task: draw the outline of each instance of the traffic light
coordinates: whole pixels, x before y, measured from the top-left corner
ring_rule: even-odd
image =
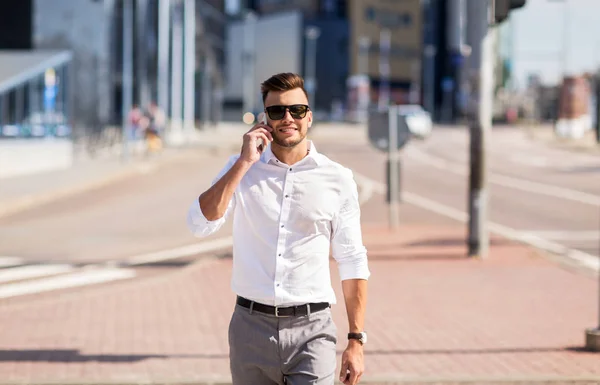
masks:
[[[509,14],[511,10],[523,7],[526,3],[526,0],[494,0],[494,15],[495,23],[499,24],[500,23],[507,19]]]

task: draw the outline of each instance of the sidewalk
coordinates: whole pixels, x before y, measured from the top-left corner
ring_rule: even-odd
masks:
[[[127,162],[122,161],[118,151],[107,151],[112,155],[105,155],[94,159],[77,162],[73,167],[61,170],[0,179],[1,186],[0,193],[0,218],[53,201],[119,181],[136,174],[153,172],[162,164],[178,159],[191,151],[206,151],[207,156],[216,151],[223,151],[232,152],[239,151],[243,133],[250,129],[247,125],[240,123],[223,123],[216,127],[197,132],[182,145],[178,146],[165,147],[163,153],[158,156],[146,158],[131,156]],[[363,131],[353,125],[337,124],[319,124],[311,134],[312,137],[328,140],[335,139],[343,132],[346,136],[350,131],[356,135],[363,135]]]
[[[166,146],[161,154],[148,157],[130,155],[127,161],[122,160],[119,151],[107,151],[102,155],[96,158],[77,161],[72,167],[65,169],[0,179],[2,186],[0,190],[0,218],[6,216],[50,202],[125,179],[136,174],[154,172],[160,165],[180,159],[191,151],[205,151],[209,154],[214,151],[229,150],[234,142],[238,144],[240,135],[232,135],[233,131],[239,131],[240,127],[224,125],[216,129],[199,132],[188,142],[180,146]]]
[[[369,251],[371,272],[366,329],[369,333],[369,342],[365,349],[367,371],[361,382],[367,384],[496,384],[600,384],[600,355],[583,351],[585,328],[596,326],[597,285],[594,279],[559,268],[532,249],[494,237],[490,258],[484,261],[465,259],[463,226],[408,226],[392,234],[384,226],[368,224],[364,228],[364,238]],[[229,285],[231,259],[203,259],[186,268],[142,281],[123,282],[83,293],[72,293],[28,304],[6,304],[0,307],[0,384],[223,384],[229,381],[227,328],[234,301]],[[333,279],[338,299],[334,314],[338,329],[338,361],[345,346],[346,318],[337,270],[332,262]]]
[[[364,206],[364,237],[369,253],[371,273],[366,327],[370,340],[365,349],[367,371],[361,383],[368,384],[576,384],[600,384],[600,355],[583,351],[585,329],[597,326],[597,284],[594,278],[558,266],[533,249],[493,236],[490,257],[483,261],[466,259],[464,225],[451,222],[406,225],[393,234],[374,218],[385,218],[382,199],[373,199]],[[227,329],[234,301],[229,285],[231,259],[205,258],[193,265],[157,276],[135,280],[23,302],[0,302],[0,385],[11,384],[226,384],[229,380]],[[237,149],[243,126],[221,127],[193,147],[174,151],[179,156],[203,146],[212,151]],[[333,312],[338,328],[338,362],[344,347],[347,324],[337,269],[332,262],[332,276],[338,300]],[[109,165],[96,171],[81,171],[64,174],[62,186],[75,186],[89,176],[113,175]],[[336,139],[341,133],[360,136],[365,132],[341,125],[328,127],[312,137]],[[30,178],[29,190],[39,194],[51,192],[57,178]],[[115,160],[113,172],[124,168]]]
[[[596,133],[594,129],[586,131],[584,137],[576,139],[562,138],[556,135],[553,125],[549,124],[537,124],[533,125],[523,125],[522,128],[529,138],[540,141],[550,146],[574,151],[583,152],[600,153],[600,145],[596,140]]]

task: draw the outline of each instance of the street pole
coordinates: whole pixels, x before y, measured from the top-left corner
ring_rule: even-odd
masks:
[[[379,65],[380,79],[378,107],[381,112],[387,110],[390,102],[390,61],[391,39],[391,31],[388,29],[382,29],[380,33],[380,44]]]
[[[243,114],[249,112],[254,113],[255,105],[255,94],[254,96],[255,86],[255,30],[257,18],[256,14],[252,11],[248,11],[245,17],[244,31],[243,48],[242,54],[243,72],[242,86],[243,88]]]
[[[358,40],[358,49],[359,53],[358,60],[358,74],[361,75],[368,76],[369,72],[369,50],[371,42],[369,37],[365,36],[361,36]]]
[[[475,42],[480,45],[480,53],[478,81],[478,85],[475,90],[477,104],[470,123],[470,166],[468,203],[469,211],[468,234],[468,256],[473,257],[485,258],[488,254],[489,244],[489,234],[487,225],[488,217],[488,199],[486,149],[487,140],[491,127],[491,123],[493,91],[493,50],[491,29],[489,27],[493,19],[493,2],[488,0],[470,1],[469,6],[476,7],[477,20],[472,22],[480,24],[479,37]]]
[[[184,120],[184,129],[186,136],[190,137],[194,134],[195,128],[195,78],[196,56],[196,46],[195,42],[196,34],[196,17],[195,0],[185,0],[184,7],[184,12],[185,34],[184,41],[185,47],[184,70],[185,74],[183,86],[184,86],[184,104],[183,108]]]
[[[148,0],[136,0],[136,19],[137,37],[136,41],[137,45],[137,71],[136,76],[139,87],[139,103],[142,108],[146,108],[151,100],[148,73],[148,61],[147,28],[148,22],[147,18],[148,12]]]
[[[202,126],[204,129],[208,127],[210,120],[210,116],[211,109],[210,107],[213,102],[211,98],[212,90],[212,84],[211,80],[212,68],[210,58],[205,53],[203,61],[202,82],[201,112]]]
[[[596,107],[595,105],[596,111],[596,140],[599,145],[600,143],[600,71],[597,71],[596,78],[595,86],[596,98]]]
[[[437,51],[435,45],[427,45],[424,49],[425,62],[424,69],[424,96],[423,101],[425,109],[430,113],[433,118],[435,110],[435,58]]]
[[[171,112],[171,137],[174,143],[182,143],[182,115],[183,111],[182,100],[183,92],[182,88],[183,78],[182,74],[183,66],[183,46],[182,5],[182,0],[177,0],[173,5],[173,10],[172,14],[173,20],[172,43],[172,61],[171,76],[172,80],[171,87],[171,103],[172,107]]]
[[[412,61],[411,68],[411,81],[409,91],[409,100],[411,104],[421,104],[421,64],[422,62],[420,58],[418,58]]]
[[[561,59],[562,75],[562,79],[560,83],[562,83],[567,74],[568,57],[569,27],[569,11],[568,0],[563,0],[564,5],[563,16],[563,28],[562,51]]]
[[[122,157],[123,161],[127,161],[129,157],[128,142],[129,111],[132,107],[133,99],[132,91],[133,75],[133,15],[132,0],[124,0],[123,7],[123,51],[122,74],[122,144]]]
[[[585,330],[585,345],[586,349],[593,352],[600,353],[600,264],[599,262],[597,277],[598,275],[598,312],[597,327],[593,328],[589,328]],[[600,253],[600,246],[598,250]]]
[[[305,87],[307,90],[309,103],[314,110],[315,107],[316,77],[316,66],[317,40],[320,35],[320,28],[313,26],[308,26],[305,31],[306,44],[305,67]]]
[[[170,25],[170,0],[159,0],[159,4],[158,49],[158,76],[157,93],[158,105],[165,115],[168,115],[169,109],[169,96],[168,92],[169,88],[169,65],[170,49],[169,45]]]
[[[399,227],[399,185],[398,181],[399,167],[398,132],[398,110],[396,105],[390,105],[388,108],[388,149],[389,195],[389,223],[390,229],[394,230]]]

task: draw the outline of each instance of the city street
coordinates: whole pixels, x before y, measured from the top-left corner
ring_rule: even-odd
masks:
[[[593,265],[593,261],[585,256],[597,256],[600,240],[600,153],[580,153],[552,148],[528,139],[522,130],[500,126],[494,129],[488,145],[491,230],[498,230],[504,236],[508,233],[514,233],[553,252],[569,253],[582,260],[584,264]],[[415,206],[458,220],[465,220],[468,200],[468,130],[440,126],[428,140],[411,142],[403,149],[402,178],[401,187],[404,201],[401,212]],[[357,173],[369,178],[360,179],[365,183],[371,183],[374,191],[385,191],[385,155],[361,143],[329,146],[322,149],[337,160],[349,166]],[[411,215],[400,220],[414,220]]]
[[[238,148],[243,126],[223,132],[223,148],[217,152],[198,148],[186,148],[182,156],[103,187],[0,219],[0,234],[4,268],[0,268],[0,384],[98,383],[127,385],[140,383],[189,384],[227,384],[229,380],[226,332],[234,296],[229,287],[231,260],[229,252],[231,224],[207,240],[193,239],[185,227],[187,205],[205,188],[231,152]],[[366,323],[370,341],[365,350],[367,365],[364,384],[521,384],[538,383],[595,385],[600,380],[596,354],[582,350],[584,329],[596,325],[597,279],[588,277],[590,270],[561,268],[552,257],[494,234],[487,262],[465,258],[464,229],[460,215],[465,206],[466,178],[458,174],[466,134],[459,129],[440,128],[426,141],[412,143],[405,151],[401,227],[394,232],[387,228],[387,214],[381,193],[383,156],[368,147],[363,129],[341,125],[337,127],[319,126],[313,136],[319,150],[355,169],[363,210],[362,221],[372,274]],[[556,220],[563,238],[542,236],[598,255],[591,240],[578,244],[563,235],[592,232],[595,214],[576,205],[598,205],[492,184],[493,204],[492,220],[500,230],[527,221],[519,230],[552,229],[548,220]],[[330,264],[338,303],[333,309],[338,331],[338,360],[344,347],[345,313],[337,269]],[[555,157],[555,152],[535,143],[511,144],[519,134],[509,130],[499,133],[498,144],[505,138],[505,146],[529,146],[528,155]],[[503,148],[494,152],[494,175],[521,179],[528,175],[525,165],[513,173],[502,160]],[[597,167],[596,156],[560,152],[560,157],[574,169]],[[571,172],[566,174],[576,186],[558,179],[554,186],[584,192],[593,197],[593,184]],[[544,184],[556,169],[542,167],[534,181]],[[554,205],[564,207],[553,216],[544,213]],[[535,204],[551,198],[547,207]],[[522,211],[529,203],[536,208]],[[534,164],[528,173],[536,174]],[[455,167],[456,173],[442,167]]]
[[[228,158],[239,146],[237,139],[245,127],[237,127],[227,132],[227,140],[220,151],[209,152],[203,149],[186,149],[176,161],[161,164],[146,173],[138,173],[112,184],[0,219],[0,264],[13,267],[0,271],[0,299],[25,300],[32,295],[52,295],[53,290],[99,284],[157,273],[192,262],[201,254],[227,249],[230,244],[231,223],[199,245],[185,227],[185,212],[193,198],[207,186]],[[528,139],[519,129],[502,128],[494,130],[489,147],[490,169],[490,229],[505,237],[518,236],[547,251],[570,257],[562,260],[593,268],[598,256],[600,204],[600,156],[596,153],[578,153],[555,149]],[[429,139],[411,142],[403,151],[401,223],[423,225],[453,224],[466,220],[468,141],[467,131],[460,128],[438,127]],[[318,150],[354,170],[363,202],[363,223],[386,224],[387,213],[370,209],[371,202],[380,203],[385,190],[383,169],[385,154],[376,151],[367,143],[366,132],[358,126],[342,126],[331,128],[325,125],[313,134]]]

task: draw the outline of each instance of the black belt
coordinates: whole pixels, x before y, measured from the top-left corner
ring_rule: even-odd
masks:
[[[329,308],[330,304],[326,302],[316,303],[311,303],[302,305],[286,307],[280,307],[267,305],[251,301],[251,300],[238,296],[236,303],[241,306],[248,309],[252,308],[252,310],[278,317],[286,317],[307,315],[309,312],[309,307],[311,313],[317,312]]]

